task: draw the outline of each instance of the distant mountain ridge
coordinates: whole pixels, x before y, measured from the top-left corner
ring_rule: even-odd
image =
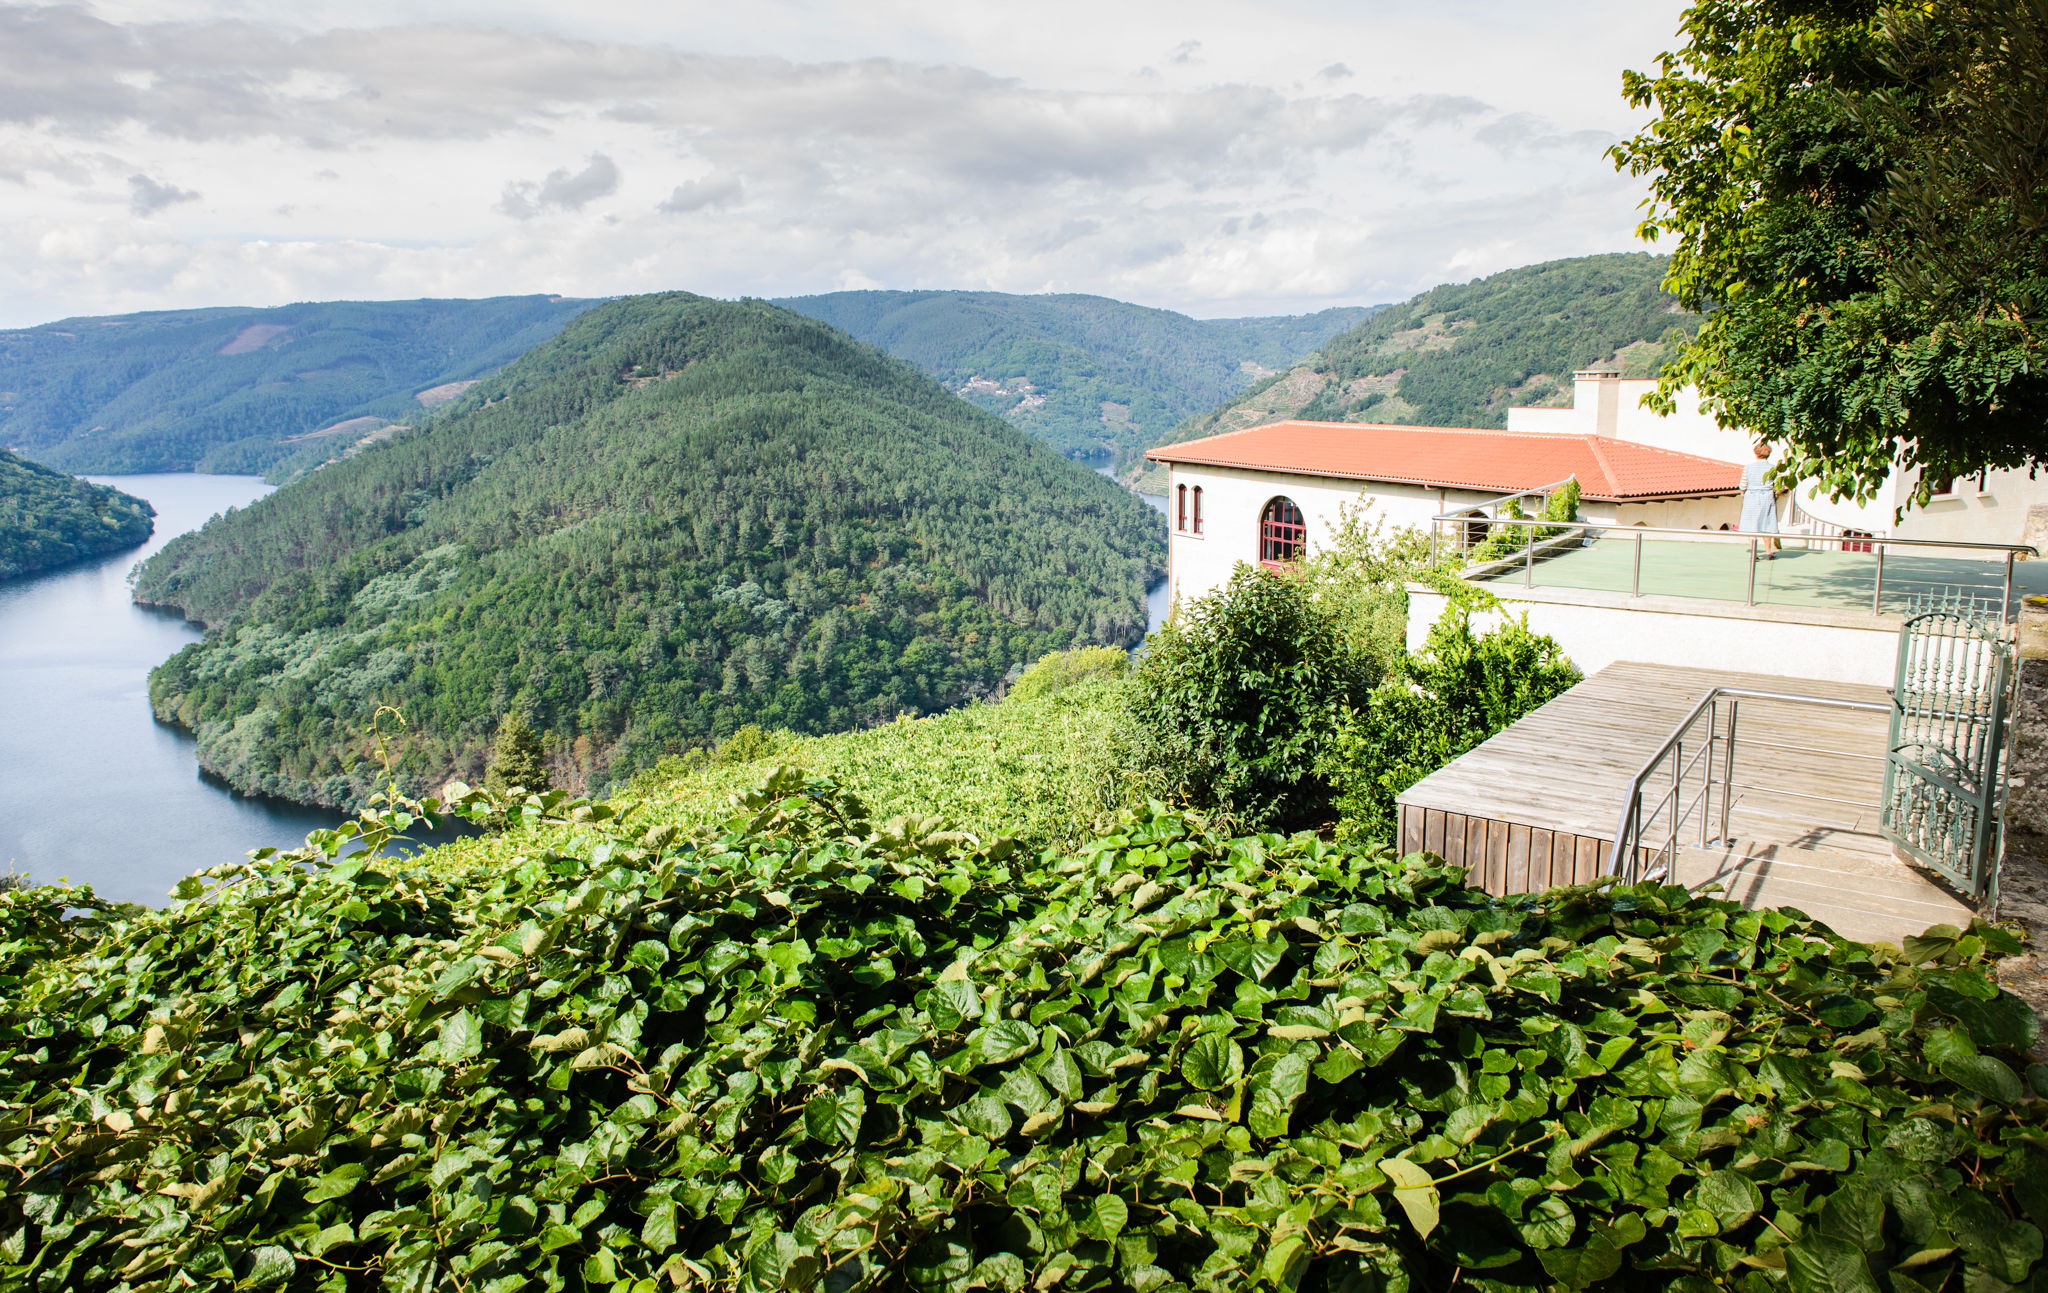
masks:
[[[1185,418],[1212,408],[1275,369],[1285,368],[1337,333],[1372,316],[1379,307],[1340,307],[1307,315],[1205,320],[1098,296],[1075,294],[1022,295],[971,291],[849,291],[775,301],[907,360],[980,407],[999,414],[1071,457],[1128,456],[1155,442]]]
[[[0,582],[135,546],[145,541],[153,531],[155,510],[145,501],[112,488],[58,472],[0,449]]]
[[[1417,425],[1504,427],[1509,406],[1570,403],[1570,373],[1603,363],[1618,366],[1629,376],[1653,376],[1670,355],[1672,342],[1697,330],[1701,317],[1686,312],[1660,287],[1667,259],[1646,253],[1618,253],[1545,262],[1431,289],[1329,338],[1316,353],[1209,411],[1185,420],[1158,443],[1172,443],[1289,418]]]
[[[499,717],[516,709],[549,737],[558,784],[593,785],[753,723],[817,734],[938,710],[996,690],[1011,670],[1050,650],[1087,643],[1136,644],[1146,625],[1145,590],[1164,565],[1159,514],[1115,484],[951,395],[909,365],[790,310],[668,293],[604,303],[421,425],[174,540],[139,573],[137,599],[176,607],[214,630],[151,675],[155,712],[196,731],[200,761],[241,789],[323,804],[361,803],[382,777],[368,732],[381,705],[404,716],[382,726],[405,785],[428,790],[450,775],[476,776]]]
[[[0,445],[64,470],[106,472],[185,471],[264,472],[296,456],[313,466],[389,423],[404,421],[539,344],[596,302],[534,295],[467,300],[313,302],[268,308],[229,307],[78,318],[0,333]]]

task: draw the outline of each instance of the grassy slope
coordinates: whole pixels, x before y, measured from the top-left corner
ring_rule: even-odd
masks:
[[[635,805],[632,820],[640,826],[674,825],[688,832],[719,825],[735,812],[735,797],[758,787],[779,766],[788,765],[833,778],[862,800],[877,821],[907,814],[940,818],[985,839],[1011,835],[1035,847],[1076,847],[1140,793],[1121,774],[1115,751],[1123,713],[1123,682],[1099,679],[1042,697],[970,705],[930,718],[900,720],[871,729],[803,739],[762,758],[686,769],[671,764],[642,774],[616,793],[616,806]],[[542,827],[451,844],[427,856],[436,869],[489,871],[525,849],[562,846],[563,828]]]

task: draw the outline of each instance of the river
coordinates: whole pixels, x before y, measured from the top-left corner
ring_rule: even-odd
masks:
[[[90,478],[147,499],[157,509],[156,530],[143,547],[34,577],[0,583],[0,870],[10,866],[42,882],[67,877],[110,899],[160,905],[179,878],[261,846],[294,847],[310,829],[335,824],[335,813],[237,794],[198,771],[189,735],[153,720],[147,701],[147,672],[200,633],[176,615],[140,609],[131,603],[125,575],[135,563],[224,509],[246,505],[272,488],[255,476],[163,474]]]
[[[170,613],[141,609],[130,601],[127,574],[135,564],[224,509],[245,506],[271,490],[258,476],[176,474],[89,477],[148,500],[157,510],[156,530],[142,547],[41,575],[0,584],[0,865],[44,882],[68,877],[111,900],[160,905],[179,878],[264,846],[295,847],[309,830],[336,824],[336,814],[283,801],[243,796],[198,769],[190,735],[153,719],[147,701],[147,672],[200,634],[197,627]],[[1156,628],[1166,613],[1166,582],[1148,589],[1148,627]],[[1164,514],[1164,497],[1140,495]]]

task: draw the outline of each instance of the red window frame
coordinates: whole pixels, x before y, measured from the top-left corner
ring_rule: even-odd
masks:
[[[1276,496],[1266,504],[1261,513],[1259,555],[1261,567],[1276,570],[1288,569],[1305,554],[1306,530],[1305,519],[1297,504],[1285,496]]]
[[[1182,484],[1177,487],[1177,503],[1176,530],[1186,531],[1188,527],[1188,485]]]
[[[1196,485],[1193,490],[1192,527],[1192,532],[1196,534],[1202,533],[1203,527],[1202,503],[1203,497],[1203,487]]]

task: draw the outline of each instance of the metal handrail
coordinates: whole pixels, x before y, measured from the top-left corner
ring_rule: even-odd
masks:
[[[1717,744],[1721,753],[1720,839],[1728,840],[1734,789],[1771,789],[1737,784],[1733,778],[1740,701],[1745,699],[1794,703],[1829,708],[1889,713],[1892,707],[1888,702],[1861,701],[1739,687],[1716,686],[1707,692],[1630,780],[1610,853],[1608,873],[1633,881],[1646,878],[1639,855],[1645,827],[1675,801],[1680,806],[1670,825],[1670,838],[1656,853],[1665,860],[1665,871],[1675,864],[1679,832],[1695,809],[1701,809],[1701,832],[1703,845],[1714,788],[1714,755]],[[1674,751],[1678,757],[1671,771],[1671,784],[1647,815],[1643,811],[1645,786]],[[1715,715],[1703,745],[1688,763],[1683,750],[1702,715]],[[1704,761],[1707,769],[1698,794],[1687,807],[1683,790],[1685,777]],[[1791,747],[1779,742],[1756,742],[1796,753],[1854,754],[1815,747]],[[1731,702],[1725,736],[1718,720],[1718,706],[1724,700]],[[1795,797],[1846,803],[1858,802],[1796,792],[1773,791]]]
[[[1620,529],[1629,533],[1682,535],[1694,540],[1753,539],[1799,539],[1818,538],[1822,541],[1841,541],[1867,543],[1877,546],[1913,546],[1952,549],[1977,549],[2009,552],[2017,556],[2040,557],[2040,550],[2033,545],[1941,540],[1876,537],[1843,540],[1840,536],[1808,536],[1795,533],[1729,530],[1710,530],[1624,525],[1614,522],[1562,521],[1539,518],[1487,518],[1448,513],[1431,517],[1433,522],[1566,527],[1585,529]]]
[[[1445,513],[1431,518],[1431,560],[1435,558],[1441,524],[1448,521],[1466,525],[1542,527],[1577,531],[1582,537],[1593,531],[1619,530],[1634,537],[1634,550],[1630,596],[1641,597],[1642,546],[1646,535],[1680,535],[1692,541],[1740,541],[1748,544],[1749,560],[1745,604],[1756,605],[1756,573],[1761,542],[1791,538],[1809,543],[1856,543],[1874,555],[1875,575],[1870,614],[1881,615],[1885,585],[1885,557],[1890,547],[1984,550],[2004,553],[2003,607],[2006,620],[2013,619],[2014,563],[2020,556],[2040,557],[2040,550],[2033,545],[1901,538],[1818,536],[1756,531],[1688,529],[1580,521],[1560,521],[1537,518],[1497,518]],[[1525,586],[1533,586],[1534,541],[1523,546]]]
[[[1491,522],[1503,519],[1493,515],[1473,516],[1471,512],[1498,508],[1506,504],[1530,498],[1545,497],[1575,480],[1576,475],[1570,475],[1555,482],[1532,489],[1482,499],[1467,505],[1467,512],[1443,514],[1434,518],[1430,529],[1430,562],[1435,563],[1442,521],[1449,520],[1467,523],[1480,522]]]

